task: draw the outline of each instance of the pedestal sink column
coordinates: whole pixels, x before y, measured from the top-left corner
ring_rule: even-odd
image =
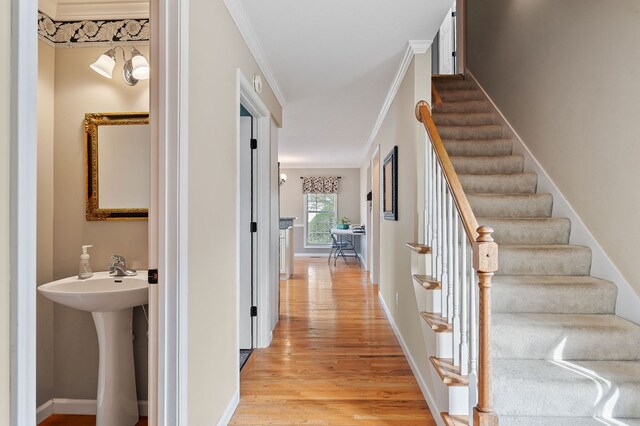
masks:
[[[122,310],[111,312],[92,312],[93,317],[97,332],[99,344],[99,369],[97,399],[97,426],[133,426],[139,421],[136,390],[133,351],[132,315],[133,307]]]

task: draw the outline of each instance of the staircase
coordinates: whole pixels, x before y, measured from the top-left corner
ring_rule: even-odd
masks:
[[[553,196],[537,191],[537,174],[524,172],[524,157],[512,154],[512,141],[504,136],[503,128],[491,104],[472,81],[452,78],[433,78],[441,101],[433,109],[433,120],[479,224],[493,227],[493,239],[499,244],[499,269],[493,280],[492,311],[493,392],[495,409],[501,425],[536,426],[640,425],[640,327],[615,315],[617,288],[613,283],[590,276],[592,250],[588,247],[570,244],[571,223],[568,218],[553,217]],[[422,277],[426,289],[436,290],[435,280]],[[460,418],[445,415],[448,424],[464,424]],[[433,318],[423,315],[424,320],[433,324]]]

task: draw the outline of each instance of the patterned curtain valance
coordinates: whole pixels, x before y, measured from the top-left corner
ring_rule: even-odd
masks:
[[[322,176],[320,177],[303,177],[303,184],[302,186],[304,194],[333,193],[338,193],[338,177],[328,177]]]

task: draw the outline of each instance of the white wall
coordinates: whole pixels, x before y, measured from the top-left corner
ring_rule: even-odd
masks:
[[[640,294],[640,271],[637,267],[637,241],[640,234],[640,221],[635,219],[640,208],[640,193],[635,187],[640,180],[640,171],[637,162],[640,157],[640,121],[636,118],[640,107],[640,87],[636,70],[640,67],[640,57],[636,54],[640,40],[640,4],[632,0],[605,3],[595,0],[581,0],[533,2],[515,2],[504,0],[469,0],[467,7],[468,32],[467,37],[468,58],[467,65],[577,212],[580,217],[635,291]]]
[[[343,168],[327,169],[319,168],[305,169],[298,168],[294,169],[282,169],[281,173],[287,173],[287,180],[280,188],[280,217],[297,217],[293,225],[299,225],[294,228],[294,252],[299,254],[306,253],[328,253],[330,248],[304,248],[304,242],[304,196],[302,189],[302,177],[309,176],[340,176],[338,189],[337,217],[347,216],[355,224],[361,223],[360,206],[360,169],[354,168]],[[366,239],[360,236],[360,241]]]
[[[233,214],[236,204],[236,145],[238,112],[236,72],[238,67],[249,79],[260,70],[237,29],[222,0],[190,2],[189,10],[189,38],[190,42],[189,83],[188,232],[188,302],[188,424],[199,425],[216,424],[237,394],[239,381],[236,324],[236,219]],[[281,123],[281,108],[266,81],[260,96],[277,123]]]
[[[8,426],[10,421],[10,282],[9,274],[11,262],[9,246],[10,248],[10,186],[10,109],[10,89],[11,85],[10,68],[11,46],[11,1],[3,0],[0,3],[0,237],[0,289],[0,426]]]

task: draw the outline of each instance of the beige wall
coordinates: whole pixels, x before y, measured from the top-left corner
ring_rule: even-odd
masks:
[[[10,191],[9,187],[10,179],[10,81],[11,29],[11,1],[3,0],[0,3],[0,237],[0,393],[0,426],[8,426],[10,422],[10,284],[9,275],[11,262],[9,246],[10,224],[9,226]]]
[[[96,271],[106,271],[109,256],[116,253],[126,257],[130,268],[145,269],[148,261],[147,236],[147,221],[86,222],[85,217],[84,135],[83,121],[86,112],[148,111],[148,81],[142,81],[132,88],[124,83],[121,73],[123,63],[119,53],[113,79],[109,80],[93,72],[89,66],[106,48],[55,48],[55,84],[53,190],[53,279],[77,275],[81,244],[94,244],[90,251],[92,268]],[[53,304],[54,353],[54,398],[96,399],[98,356],[97,337],[91,314]],[[136,310],[134,317],[134,332],[136,336],[134,344],[139,399],[146,399],[147,379],[147,353],[146,322],[142,313]],[[143,54],[148,55],[148,48],[137,46]],[[40,374],[38,380],[45,380]]]
[[[236,179],[237,163],[236,146],[238,113],[236,72],[239,67],[249,80],[260,70],[237,29],[222,0],[190,2],[189,18],[190,59],[189,64],[189,140],[188,273],[189,277],[188,310],[188,424],[199,425],[216,424],[238,390],[239,381],[237,343],[236,310],[236,219],[234,214],[236,203]],[[281,123],[281,108],[265,80],[261,97],[278,123]]]
[[[637,162],[640,157],[640,121],[636,116],[640,108],[640,87],[636,70],[640,67],[640,57],[636,54],[640,40],[640,4],[632,0],[605,3],[595,0],[581,0],[533,2],[515,2],[504,0],[468,0],[468,66],[519,134],[636,292],[640,294],[640,271],[637,267],[637,240],[640,233],[640,221],[632,220],[640,209],[640,192],[634,189],[640,179],[640,173]]]
[[[422,217],[421,211],[423,207],[419,193],[424,167],[422,154],[425,142],[424,129],[415,118],[414,107],[419,100],[429,99],[429,85],[424,83],[429,79],[431,64],[430,51],[425,54],[417,55],[410,66],[366,160],[361,167],[362,175],[366,177],[366,170],[377,146],[380,145],[380,158],[381,164],[394,145],[398,145],[398,221],[380,220],[380,268],[379,291],[423,377],[428,381],[432,377],[422,331],[411,275],[411,259],[410,252],[405,244],[412,241],[421,241]],[[366,186],[363,186],[362,200],[366,194]],[[398,305],[396,306],[396,294],[398,294]]]
[[[352,223],[357,224],[361,223],[360,216],[360,169],[353,168],[321,169],[281,169],[281,173],[287,173],[287,182],[280,187],[280,217],[298,217],[293,224],[304,225],[304,197],[302,191],[302,181],[299,177],[310,176],[340,176],[337,209],[338,219],[344,216],[348,217]],[[328,253],[329,249],[304,247],[304,227],[298,226],[294,228],[294,253]]]
[[[37,285],[53,281],[54,242],[53,238],[54,220],[54,91],[55,49],[47,44],[40,42],[38,47],[37,130],[38,135],[37,182]],[[36,405],[40,406],[53,397],[53,376],[54,372],[53,355],[53,302],[37,293],[37,357]]]

